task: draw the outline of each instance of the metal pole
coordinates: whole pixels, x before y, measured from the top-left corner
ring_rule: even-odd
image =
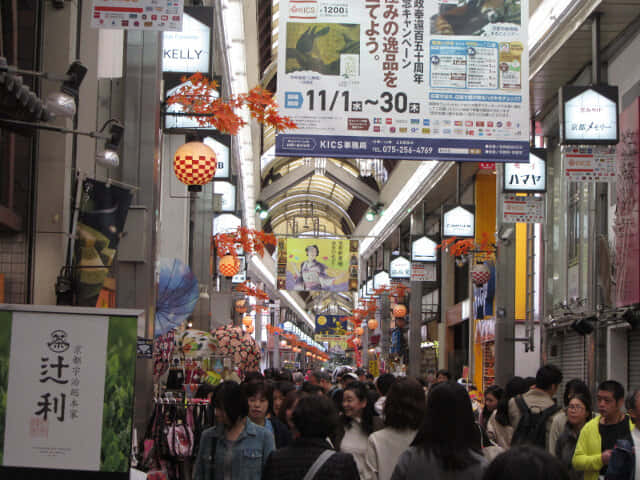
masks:
[[[601,82],[601,68],[600,45],[600,29],[601,13],[595,12],[592,17],[592,83],[598,86]]]
[[[410,284],[410,303],[409,326],[409,356],[408,375],[412,377],[420,377],[421,354],[420,349],[421,337],[422,307],[422,298],[423,282],[412,281]],[[424,234],[424,204],[421,204],[415,208],[411,214],[411,221],[410,232],[412,241],[420,237]]]
[[[509,379],[514,376],[515,368],[515,350],[514,346],[515,328],[515,224],[502,224],[502,203],[501,199],[502,189],[503,165],[497,165],[497,172],[496,193],[497,197],[496,208],[498,233],[496,259],[496,294],[495,298],[496,310],[495,349],[495,382],[499,385],[505,385]]]

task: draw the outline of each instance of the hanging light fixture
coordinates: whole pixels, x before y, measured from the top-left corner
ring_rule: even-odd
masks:
[[[219,261],[218,268],[218,272],[222,275],[226,277],[232,277],[238,273],[240,269],[240,264],[239,260],[231,255],[224,255]]]
[[[180,181],[188,186],[188,190],[192,192],[198,192],[202,190],[202,185],[210,182],[215,175],[217,163],[216,154],[210,147],[201,142],[188,142],[183,145],[175,152],[174,159],[174,173]]]
[[[370,330],[374,330],[377,329],[378,325],[378,321],[377,320],[372,318],[368,322],[368,327]]]
[[[80,61],[74,61],[68,68],[65,79],[59,91],[48,95],[46,103],[46,108],[53,116],[70,118],[74,116],[76,112],[80,85],[85,77],[88,70]]]

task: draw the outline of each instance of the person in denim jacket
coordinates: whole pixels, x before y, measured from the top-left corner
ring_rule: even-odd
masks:
[[[264,428],[254,424],[247,418],[249,409],[247,398],[243,388],[237,383],[232,381],[226,381],[217,390],[214,398],[216,426],[203,431],[194,469],[193,480],[260,480],[265,462],[274,448],[274,436]]]

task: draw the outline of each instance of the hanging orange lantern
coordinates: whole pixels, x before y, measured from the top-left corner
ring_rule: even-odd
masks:
[[[310,351],[309,353],[307,350],[306,355],[308,357],[310,357],[312,355]]]
[[[236,312],[241,313],[246,313],[247,309],[246,300],[242,299],[238,299],[240,300],[236,300],[235,305]]]
[[[361,336],[363,335],[364,331],[365,330],[361,327],[357,327],[355,330],[356,335]]]
[[[280,343],[280,346],[284,348],[285,347],[287,346],[287,342],[286,340],[282,340]]]
[[[374,330],[377,329],[378,325],[378,321],[377,320],[372,318],[368,322],[368,327],[370,330]]]
[[[231,255],[224,255],[219,261],[218,270],[220,274],[226,277],[232,277],[238,273],[240,268],[240,264],[239,260]]]
[[[247,315],[243,317],[242,322],[246,328],[252,326],[253,322],[253,320],[251,316]]]
[[[202,185],[210,182],[215,175],[217,163],[216,154],[210,147],[201,142],[188,142],[183,145],[175,152],[174,159],[174,173],[180,181],[189,186],[187,190],[197,192],[202,190]]]
[[[406,316],[407,312],[407,309],[405,305],[401,304],[398,304],[394,307],[393,312],[393,316],[396,317],[402,317]]]
[[[254,327],[255,326],[251,325],[246,328],[246,332],[249,334],[252,334],[254,331]]]

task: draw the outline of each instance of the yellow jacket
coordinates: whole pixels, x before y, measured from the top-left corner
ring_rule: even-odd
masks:
[[[604,465],[601,458],[602,452],[602,442],[599,430],[600,414],[585,424],[580,433],[577,443],[572,462],[574,469],[580,471],[584,471],[584,480],[598,480],[600,470]],[[634,428],[633,422],[629,419],[630,429]]]

